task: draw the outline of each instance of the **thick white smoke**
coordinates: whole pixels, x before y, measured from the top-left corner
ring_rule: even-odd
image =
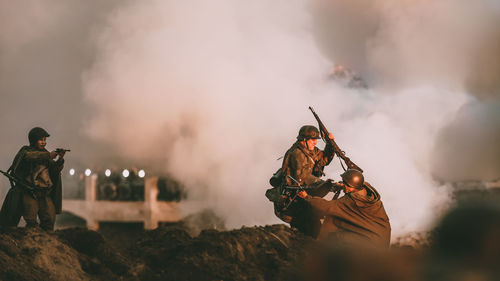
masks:
[[[334,132],[340,144],[356,162],[366,170],[367,179],[380,189],[396,233],[422,227],[434,213],[436,191],[427,165],[435,135],[465,100],[463,94],[422,83],[417,87],[399,89],[390,95],[373,90],[347,90],[326,78],[333,63],[322,55],[313,37],[314,27],[307,1],[220,1],[207,3],[203,1],[147,1],[120,8],[110,17],[108,28],[98,35],[99,60],[85,76],[87,100],[98,109],[85,131],[98,140],[113,142],[126,155],[133,157],[165,155],[168,160],[164,169],[188,186],[191,198],[201,207],[210,207],[226,218],[230,227],[246,224],[259,224],[275,222],[271,205],[263,196],[268,179],[281,162],[277,160],[293,142],[301,125],[316,123],[306,106],[312,105]],[[338,178],[339,164],[328,169],[330,177]]]
[[[413,87],[423,84],[431,84],[456,90],[462,90],[470,75],[483,76],[492,74],[491,64],[499,60],[498,48],[487,48],[492,46],[492,38],[499,38],[500,6],[498,1],[486,0],[471,2],[448,0],[435,1],[431,0],[355,0],[351,1],[333,0],[326,1],[316,0],[314,12],[316,16],[318,38],[328,56],[335,61],[349,65],[366,74],[376,86],[393,89]],[[481,68],[477,63],[482,56]]]
[[[319,39],[326,54],[334,60],[354,67],[365,74],[378,92],[391,92],[428,85],[440,90],[461,92],[470,96],[467,102],[457,113],[456,118],[441,131],[437,141],[432,149],[432,172],[436,179],[447,181],[464,180],[488,180],[500,178],[500,149],[495,144],[500,137],[500,109],[499,105],[500,87],[500,2],[487,0],[470,2],[447,0],[434,1],[424,0],[411,0],[397,1],[385,0],[375,1],[361,0],[347,1],[334,0],[330,1],[314,1],[318,4],[315,10]],[[450,102],[459,102],[462,97],[457,96],[455,101],[451,98]]]

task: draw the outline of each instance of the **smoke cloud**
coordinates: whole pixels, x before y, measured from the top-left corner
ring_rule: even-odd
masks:
[[[405,1],[317,1],[316,17],[318,37],[324,51],[332,60],[353,66],[365,75],[379,91],[390,93],[398,92],[402,89],[430,85],[444,91],[450,90],[461,93],[455,98],[462,99],[461,94],[469,96],[454,118],[439,134],[438,139],[432,149],[432,172],[435,178],[444,181],[469,180],[490,180],[500,178],[500,151],[495,143],[500,137],[499,107],[500,87],[500,6],[498,1],[478,1],[480,2],[411,0]]]
[[[453,1],[262,1],[170,1],[148,0],[139,2],[108,2],[88,6],[74,2],[54,2],[54,7],[28,2],[23,6],[3,3],[1,8],[18,9],[19,13],[30,15],[35,29],[10,17],[1,17],[0,88],[2,95],[1,115],[21,122],[26,131],[35,124],[53,128],[53,139],[78,147],[80,161],[135,161],[151,165],[151,169],[168,173],[186,185],[189,191],[189,201],[183,205],[185,214],[208,206],[225,218],[229,227],[278,222],[264,194],[268,179],[282,162],[277,160],[294,141],[300,125],[316,123],[307,108],[310,104],[333,132],[339,144],[356,163],[364,169],[367,180],[379,190],[392,222],[395,234],[424,228],[436,216],[436,207],[445,201],[448,191],[434,181],[435,171],[429,164],[435,161],[439,143],[454,144],[448,126],[461,128],[462,122],[456,123],[465,112],[496,110],[490,101],[496,99],[497,81],[488,75],[498,70],[493,63],[488,69],[478,67],[476,56],[484,50],[485,40],[495,31],[498,8],[493,1],[481,1],[481,6]],[[334,63],[341,63],[361,73],[371,86],[369,90],[347,89],[327,77]],[[19,136],[1,151],[9,159],[27,132],[3,125],[4,133]],[[328,176],[339,180],[340,166],[336,159],[326,170]],[[495,119],[486,114],[480,118],[489,124]],[[497,49],[491,48],[489,57],[498,58]],[[17,111],[28,103],[29,113]],[[471,108],[471,101],[484,105]],[[76,9],[86,11],[75,16]]]
[[[471,92],[477,92],[478,88],[489,86],[498,89],[499,83],[491,78],[498,70],[498,63],[500,56],[498,50],[499,21],[500,6],[497,1],[461,2],[449,0],[434,1],[424,0],[406,0],[402,1],[382,0],[371,1],[365,0],[343,1],[338,0],[322,1],[317,0],[314,11],[316,16],[318,38],[328,56],[334,61],[349,65],[368,76],[374,85],[395,89],[412,87],[424,84],[430,84],[455,90],[462,90],[466,81],[473,80],[469,83]]]

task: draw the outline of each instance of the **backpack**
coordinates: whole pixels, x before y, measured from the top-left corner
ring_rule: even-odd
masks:
[[[268,199],[268,200],[272,202],[274,206],[274,212],[277,217],[287,223],[291,223],[292,217],[282,212],[283,206],[287,205],[287,196],[283,194],[283,190],[282,188],[286,182],[285,177],[287,173],[283,171],[286,171],[288,167],[288,151],[285,156],[282,167],[277,170],[271,177],[269,180],[269,182],[272,188],[266,190],[265,195]]]
[[[274,202],[278,202],[281,196],[281,192],[280,188],[283,184],[284,180],[284,176],[283,169],[279,168],[272,176],[269,181],[269,182],[272,187],[273,188],[267,189],[265,194],[269,201]]]

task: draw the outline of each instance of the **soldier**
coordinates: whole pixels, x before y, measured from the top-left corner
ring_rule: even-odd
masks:
[[[53,230],[55,221],[55,216],[61,212],[62,198],[62,189],[60,172],[63,168],[65,150],[48,152],[45,148],[47,143],[46,138],[50,136],[47,131],[39,127],[35,127],[28,133],[29,146],[23,146],[15,157],[13,163],[8,172],[16,178],[25,183],[25,184],[16,183],[9,191],[10,195],[8,194],[3,205],[1,218],[12,218],[8,220],[2,220],[2,223],[8,225],[17,225],[21,216],[16,214],[21,212],[27,227],[33,227],[38,225],[37,220],[37,214],[40,220],[40,226],[46,230]],[[21,204],[17,203],[17,199],[23,203]],[[20,194],[16,197],[11,194]],[[58,156],[57,162],[53,160]],[[22,205],[22,209],[16,207]]]
[[[320,197],[324,197],[330,190],[330,186],[320,179],[323,174],[324,167],[330,163],[334,156],[334,152],[332,146],[327,144],[323,152],[316,147],[317,141],[320,137],[320,132],[316,127],[309,125],[305,125],[300,128],[297,140],[286,153],[283,162],[282,169],[286,186],[296,186],[299,184],[302,186],[318,186],[318,188],[310,191],[311,194]],[[297,198],[298,200],[285,211],[280,210],[276,210],[276,214],[283,220],[290,223],[290,226],[296,228],[304,234],[315,238],[319,233],[321,225],[320,217],[314,214],[309,205],[304,200]],[[328,135],[333,140],[333,134]]]
[[[349,169],[341,175],[343,181],[339,184],[345,194],[343,197],[329,201],[322,198],[310,196],[306,191],[299,191],[298,196],[304,199],[311,206],[313,210],[321,215],[326,216],[320,232],[320,238],[332,237],[338,239],[348,242],[370,242],[378,246],[389,247],[391,229],[388,217],[386,213],[378,192],[368,183],[364,181],[363,174],[357,170],[353,169]]]

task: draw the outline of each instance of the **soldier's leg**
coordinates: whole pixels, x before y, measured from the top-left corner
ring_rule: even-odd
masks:
[[[45,230],[52,230],[54,229],[55,217],[56,216],[55,211],[55,207],[52,200],[50,196],[43,196],[40,200],[40,206],[39,210],[38,215],[40,219],[40,226]]]
[[[303,206],[300,213],[293,217],[292,221],[290,224],[291,227],[294,227],[304,234],[313,238],[317,238],[320,232],[321,224],[320,217],[315,214],[310,206]]]
[[[303,213],[294,216],[291,221],[290,226],[294,228],[297,228],[297,230],[305,235],[313,237],[313,233],[311,230],[311,217]]]
[[[321,226],[321,218],[317,216],[313,216],[311,220],[311,225],[310,223],[311,231],[311,235],[313,238],[317,238],[320,232]]]
[[[23,217],[26,222],[26,227],[34,227],[38,225],[37,220],[37,215],[39,207],[38,201],[28,192],[24,192],[23,197]]]

